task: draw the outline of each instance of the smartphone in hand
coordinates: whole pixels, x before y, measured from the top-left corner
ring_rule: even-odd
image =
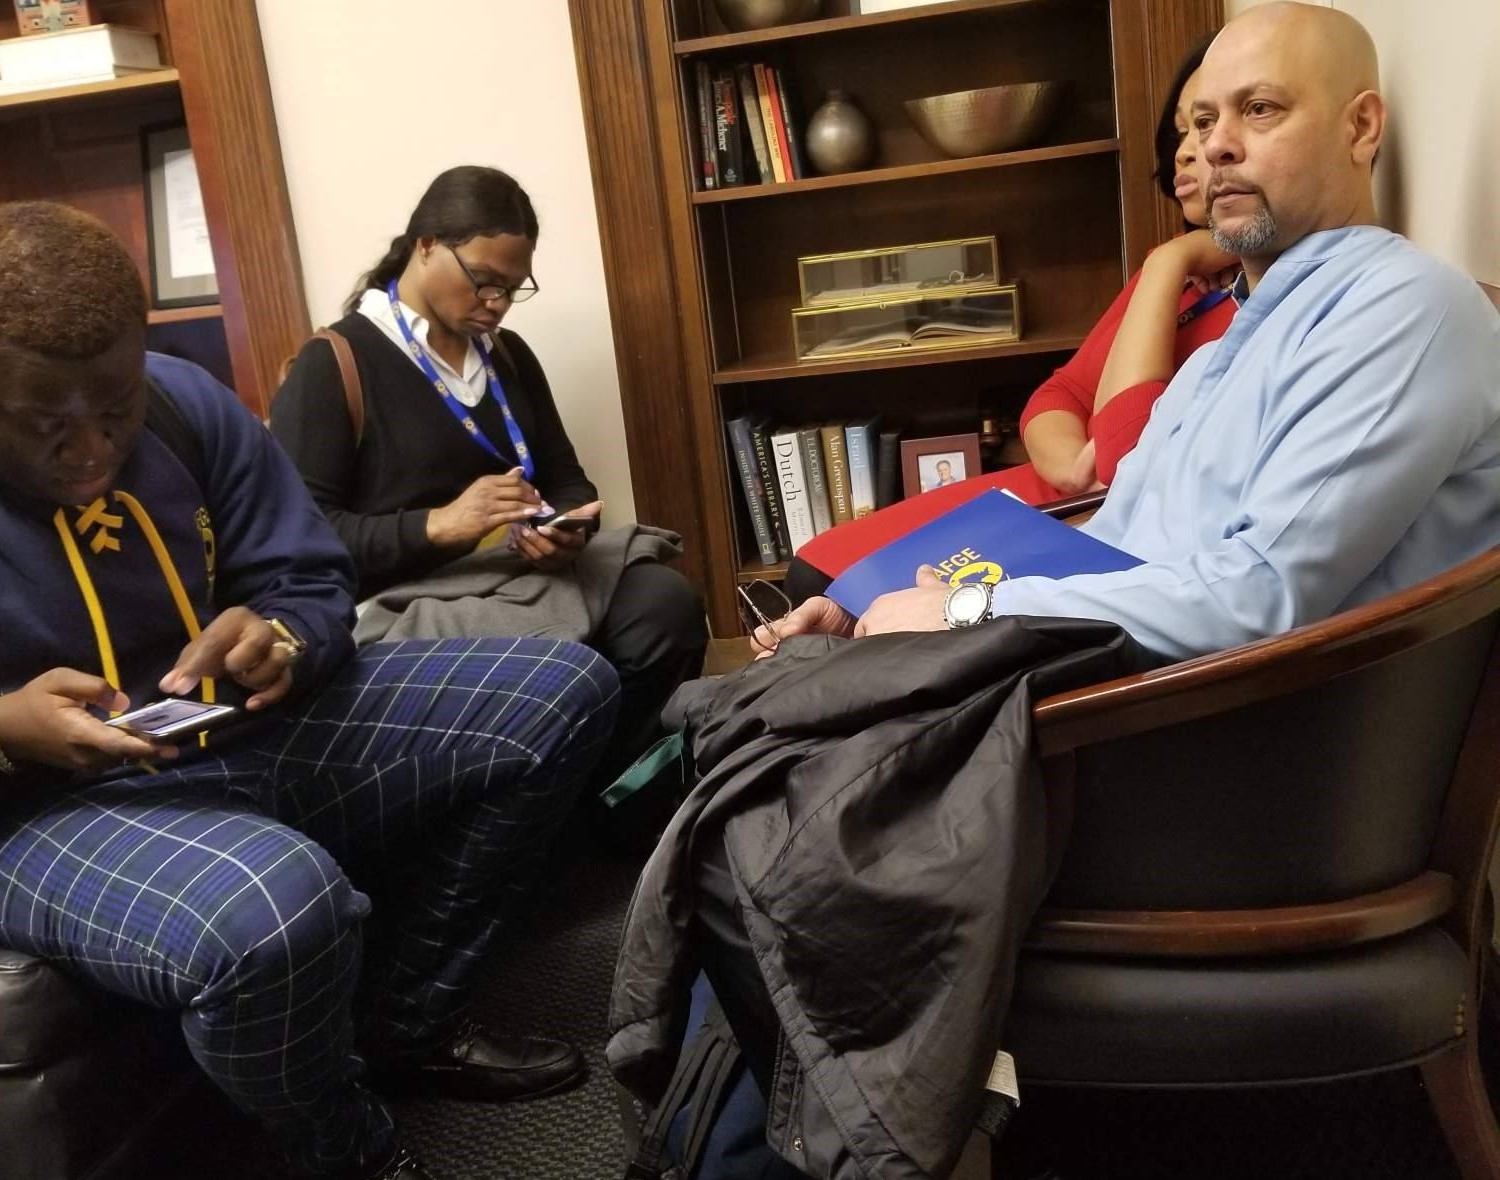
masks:
[[[154,743],[169,743],[175,738],[219,726],[241,715],[242,711],[238,706],[223,704],[208,704],[177,698],[166,698],[107,720],[107,724]]]
[[[570,532],[582,531],[588,528],[593,518],[589,517],[573,517],[564,513],[551,518],[536,527],[547,527],[561,531]],[[535,520],[529,523],[536,525]]]

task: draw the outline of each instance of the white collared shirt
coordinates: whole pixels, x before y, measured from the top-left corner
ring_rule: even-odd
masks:
[[[439,374],[444,377],[457,400],[467,407],[476,407],[488,391],[488,382],[478,349],[472,340],[465,356],[461,373],[452,368],[438,353],[427,346],[429,322],[402,301],[401,309],[414,338],[423,346]],[[401,351],[414,366],[421,368],[412,356],[391,309],[386,291],[370,288],[363,293],[356,310],[374,323]],[[493,347],[488,334],[482,338],[486,348]]]

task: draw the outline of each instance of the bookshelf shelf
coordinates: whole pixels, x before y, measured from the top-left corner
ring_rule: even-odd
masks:
[[[152,325],[159,325],[219,318],[223,317],[223,307],[218,304],[207,304],[191,307],[163,309],[151,309],[147,315],[147,324]]]
[[[787,576],[788,562],[779,562],[773,565],[766,565],[752,560],[740,566],[736,572],[736,579],[739,584],[745,584],[758,580],[781,581]]]
[[[108,80],[0,95],[0,109],[35,108],[93,101],[113,101],[125,99],[153,99],[175,95],[180,85],[179,71],[173,67]]]
[[[673,51],[681,57],[786,43],[930,21],[948,19],[959,15],[1041,6],[1058,0],[948,0],[948,2],[866,15],[836,16],[758,30],[688,38],[675,41]]]
[[[981,156],[879,168],[830,176],[815,177],[776,184],[762,184],[701,191],[693,194],[694,205],[708,205],[865,185],[924,179],[936,176],[988,170],[1096,155],[1116,154],[1120,146],[1118,139],[1109,138]]]
[[[839,361],[799,362],[786,357],[751,357],[714,372],[713,382],[720,386],[798,378],[818,378],[832,375],[891,370],[966,361],[985,360],[1032,354],[1073,351],[1083,342],[1081,334],[1035,334],[1013,342],[912,352]]]

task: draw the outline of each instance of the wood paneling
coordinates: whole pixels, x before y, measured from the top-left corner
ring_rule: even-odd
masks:
[[[700,587],[706,582],[708,544],[690,403],[692,395],[681,346],[683,315],[695,315],[698,302],[695,284],[681,292],[670,261],[672,213],[658,179],[657,110],[648,72],[640,0],[569,0],[606,275],[637,518],[676,531],[685,539],[684,571]]]
[[[214,255],[237,394],[253,411],[265,414],[283,361],[298,349],[310,331],[300,267],[254,0],[164,0],[175,58],[182,77],[183,102],[213,239]]]

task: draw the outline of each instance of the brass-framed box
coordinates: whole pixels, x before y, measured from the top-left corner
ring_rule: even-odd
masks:
[[[970,290],[996,286],[999,282],[999,254],[996,236],[990,235],[800,257],[797,261],[801,307],[808,308],[892,298],[938,289]]]
[[[794,309],[792,313],[795,349],[799,362],[834,361],[1007,342],[1020,339],[1022,328],[1019,288],[1013,283],[968,289],[948,288],[881,300]]]

